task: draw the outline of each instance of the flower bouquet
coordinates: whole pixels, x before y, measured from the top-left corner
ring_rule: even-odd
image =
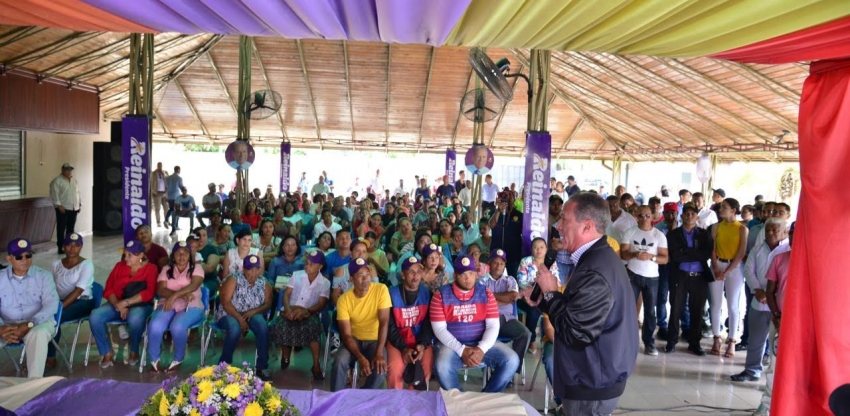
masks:
[[[280,395],[279,391],[275,389],[267,382],[255,377],[253,371],[245,363],[245,370],[222,363],[217,366],[209,366],[200,369],[187,379],[181,381],[174,378],[164,381],[162,387],[146,400],[138,415],[143,416],[203,416],[210,415],[233,416],[300,416],[299,410]]]

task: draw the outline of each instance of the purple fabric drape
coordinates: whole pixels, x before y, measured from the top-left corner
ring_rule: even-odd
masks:
[[[64,416],[91,415],[131,416],[136,414],[147,397],[153,394],[161,387],[157,384],[132,383],[112,380],[88,379],[83,378],[59,381],[44,392],[15,411],[20,416],[44,416],[60,414]],[[404,390],[349,390],[333,393],[315,390],[281,390],[282,395],[300,410],[303,416],[334,415],[366,415],[399,414],[399,406],[403,403],[403,414],[414,416],[427,416],[432,415],[447,416],[445,404],[439,392],[420,392]]]
[[[404,0],[132,0],[82,0],[88,4],[129,20],[162,32],[236,34],[256,36],[280,36],[288,38],[316,38],[427,44],[440,46],[470,4],[471,0],[434,0],[415,2]]]

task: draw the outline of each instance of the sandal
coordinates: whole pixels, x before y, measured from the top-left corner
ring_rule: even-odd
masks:
[[[713,339],[714,339],[712,349],[708,352],[712,355],[720,355],[721,345],[722,347],[721,341],[721,337],[719,336],[714,336]]]
[[[106,354],[108,355],[103,356],[103,357],[100,363],[100,368],[102,369],[106,369],[113,366],[114,364],[114,359],[113,361],[114,355],[111,353]]]
[[[288,359],[282,359],[281,364],[281,370],[287,369],[288,368],[290,364],[290,360]]]
[[[312,369],[313,379],[318,382],[322,382],[324,380],[324,376],[321,370],[322,369]]]
[[[166,369],[166,373],[171,373],[178,372],[182,363],[182,361],[172,361],[168,368]]]
[[[159,360],[157,360],[151,362],[151,367],[150,372],[154,373],[158,373],[161,371],[159,367]]]
[[[736,341],[734,340],[728,340],[727,343],[728,344],[724,357],[729,358],[734,358],[735,356],[735,347]]]

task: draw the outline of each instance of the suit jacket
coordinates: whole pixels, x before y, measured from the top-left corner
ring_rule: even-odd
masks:
[[[697,227],[694,236],[694,247],[688,247],[687,241],[682,227],[679,227],[667,233],[669,260],[669,269],[672,276],[676,276],[680,273],[679,264],[686,262],[701,262],[705,272],[703,276],[710,282],[715,280],[708,265],[708,261],[711,257],[714,247],[714,241],[709,230]]]

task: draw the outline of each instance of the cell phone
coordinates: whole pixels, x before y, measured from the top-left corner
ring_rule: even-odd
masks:
[[[544,258],[544,264],[547,269],[550,269],[555,262],[557,258],[557,251],[553,249],[549,249],[546,254]],[[534,287],[530,295],[530,299],[535,302],[539,302],[539,299],[542,293],[541,289],[535,283]]]

